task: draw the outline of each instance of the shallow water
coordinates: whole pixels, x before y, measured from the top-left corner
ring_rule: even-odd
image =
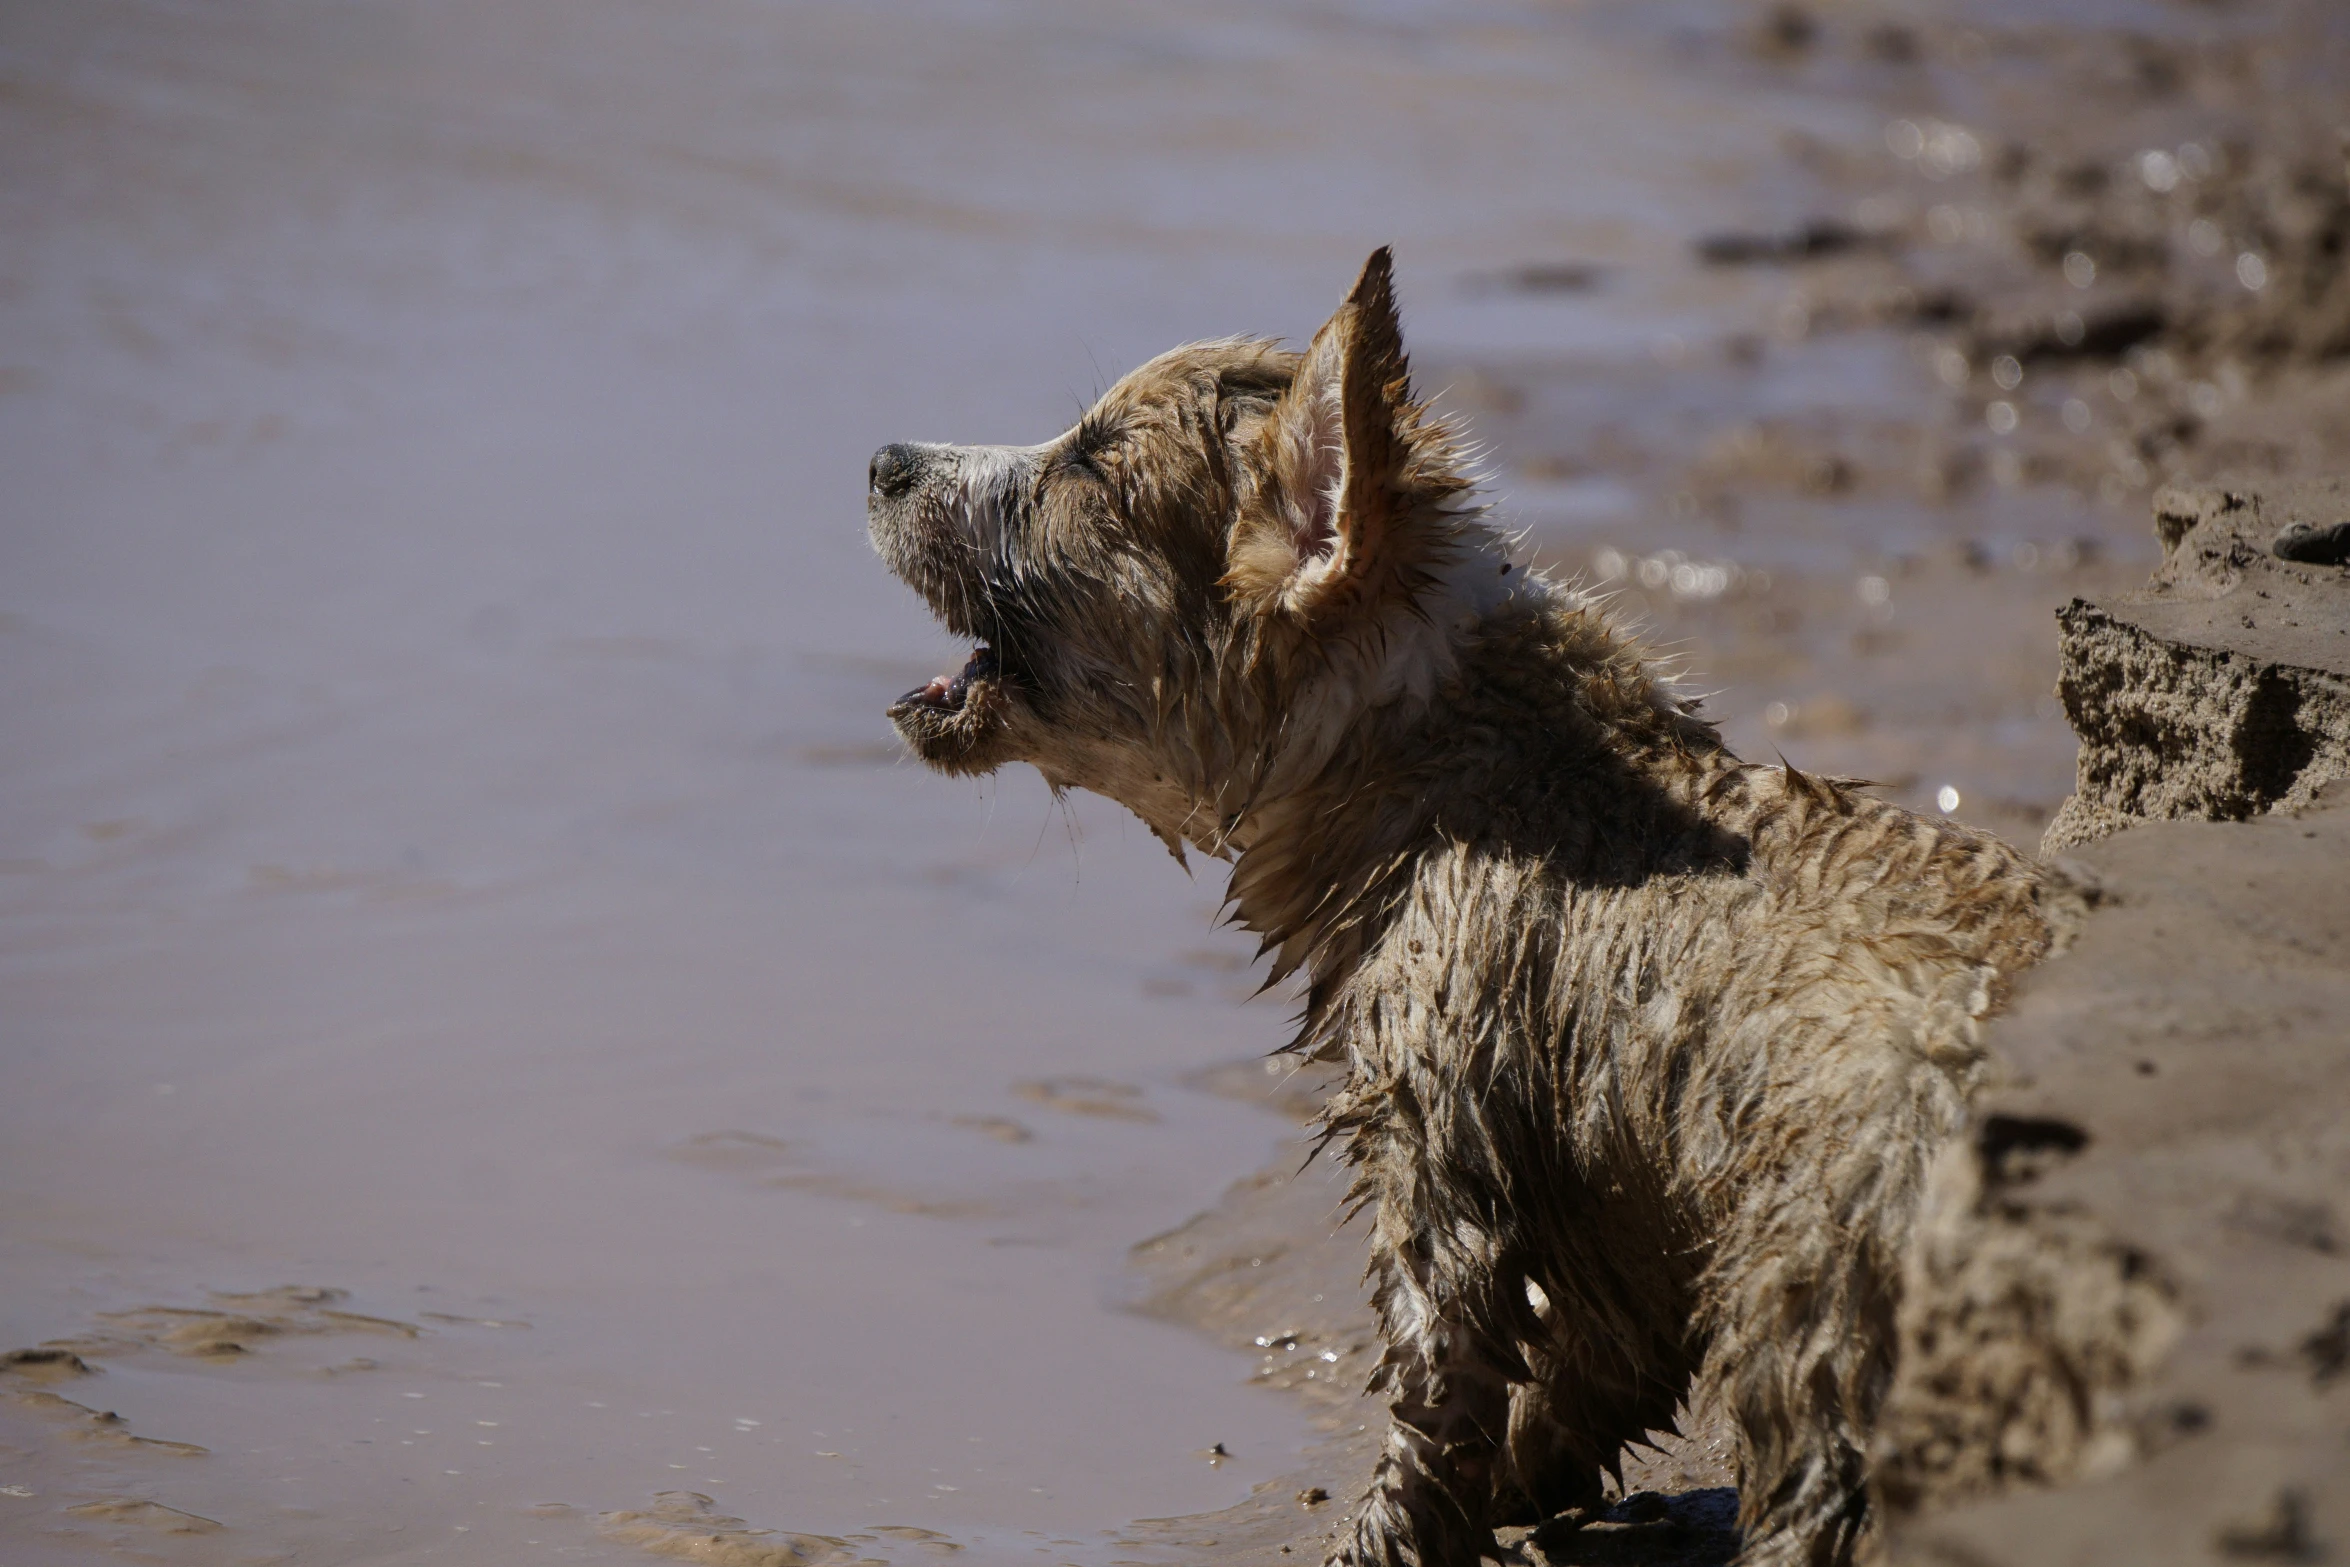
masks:
[[[880,708],[958,653],[869,555],[861,524],[865,455],[887,439],[1036,440],[1138,358],[1191,336],[1311,332],[1373,244],[1394,240],[1422,363],[1647,364],[1653,347],[1763,307],[1763,284],[1690,266],[1690,231],[1779,212],[1782,133],[1873,137],[1858,111],[1760,87],[1729,96],[1571,27],[1552,5],[653,4],[648,0],[179,4],[91,0],[0,17],[0,915],[3,1342],[78,1341],[101,1373],[50,1389],[128,1425],[20,1400],[0,1424],[0,1533],[12,1561],[638,1560],[593,1518],[691,1490],[756,1526],[847,1538],[846,1556],[1107,1560],[1126,1519],[1230,1505],[1315,1435],[1238,1357],[1124,1309],[1126,1247],[1196,1211],[1294,1134],[1277,1118],[1182,1086],[1189,1073],[1281,1042],[1279,999],[1247,1005],[1249,943],[1212,925],[1219,893],[1100,801],[1054,802],[1026,775],[972,788],[900,764]],[[1567,554],[1628,527],[1635,498],[1604,480],[1504,479]],[[1789,573],[1846,571],[1855,542],[1788,529],[1739,547]],[[1603,294],[1487,287],[1496,273],[1568,256],[1606,269]],[[1843,396],[1892,380],[1866,353],[1823,370]],[[287,1284],[349,1293],[218,1301]]]

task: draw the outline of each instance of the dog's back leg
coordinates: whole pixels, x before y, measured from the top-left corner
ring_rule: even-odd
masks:
[[[1904,1253],[1916,1210],[1924,1155],[1948,1123],[1954,1095],[1940,1083],[1925,1082],[1925,1091],[1815,1119],[1809,1127],[1863,1128],[1860,1136],[1828,1132],[1790,1140],[1781,1178],[1749,1188],[1720,1238],[1703,1292],[1710,1339],[1708,1377],[1737,1429],[1745,1563],[1755,1567],[1843,1567],[1861,1553],[1870,1526],[1867,1451],[1894,1368],[1896,1323]]]
[[[1814,1293],[1817,1277],[1802,1277],[1810,1266],[1852,1266],[1789,1237],[1777,1242],[1789,1250],[1725,1282],[1748,1310],[1734,1312],[1715,1348],[1730,1348],[1717,1377],[1718,1394],[1733,1419],[1737,1439],[1742,1531],[1747,1542],[1741,1567],[1847,1567],[1859,1554],[1870,1523],[1865,1446],[1890,1375],[1893,1312],[1823,1304]]]

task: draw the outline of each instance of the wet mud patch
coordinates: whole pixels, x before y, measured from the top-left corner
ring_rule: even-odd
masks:
[[[95,1330],[0,1354],[0,1382],[21,1390],[80,1383],[102,1374],[105,1361],[153,1350],[200,1361],[231,1362],[275,1341],[355,1333],[404,1340],[418,1339],[426,1330],[416,1323],[342,1309],[336,1303],[350,1298],[345,1290],[314,1286],[283,1286],[258,1292],[211,1292],[211,1307],[153,1305],[94,1311]],[[356,1357],[344,1365],[373,1366],[369,1357]],[[451,1323],[485,1320],[448,1316]]]
[[[119,1353],[122,1345],[160,1349],[178,1356],[219,1360],[245,1355],[271,1340],[341,1333],[360,1333],[410,1340],[424,1332],[417,1324],[340,1309],[334,1304],[349,1297],[344,1290],[308,1286],[285,1286],[252,1293],[213,1293],[214,1307],[149,1306],[96,1313],[97,1320],[105,1325],[101,1336],[67,1343],[84,1354]]]
[[[35,1389],[15,1393],[14,1403],[51,1423],[53,1429],[67,1441],[120,1449],[138,1454],[174,1458],[206,1457],[210,1450],[200,1444],[135,1435],[121,1415],[109,1410],[102,1410],[48,1391]]]
[[[527,1321],[444,1311],[404,1318],[355,1310],[342,1289],[292,1284],[260,1291],[212,1291],[201,1305],[145,1304],[92,1311],[88,1330],[0,1355],[0,1448],[14,1484],[0,1490],[0,1536],[16,1530],[65,1550],[96,1549],[137,1560],[280,1560],[299,1553],[294,1541],[348,1548],[354,1518],[379,1519],[392,1483],[462,1474],[441,1457],[428,1468],[418,1444],[440,1430],[441,1447],[479,1465],[501,1435],[499,1419],[432,1420],[406,1436],[429,1399],[456,1383],[484,1401],[505,1385],[471,1370],[453,1374],[423,1342],[441,1337],[440,1360],[471,1359],[478,1331],[529,1327]],[[301,1505],[323,1485],[359,1486],[359,1500],[340,1509]],[[355,1339],[372,1352],[317,1354],[317,1349]],[[228,1547],[187,1543],[219,1535]]]
[[[596,1533],[606,1540],[636,1548],[657,1557],[697,1564],[701,1567],[887,1567],[881,1559],[860,1556],[854,1543],[847,1539],[758,1528],[725,1513],[710,1496],[698,1492],[674,1491],[656,1494],[650,1509],[609,1512],[596,1519]]]
[[[223,1527],[218,1521],[141,1498],[126,1496],[108,1496],[64,1507],[63,1513],[70,1518],[126,1527],[117,1531],[112,1542],[119,1548],[126,1543],[122,1536],[129,1533],[194,1535],[215,1533]]]
[[[29,1385],[43,1385],[73,1380],[93,1374],[94,1368],[72,1351],[55,1347],[10,1350],[0,1355],[0,1377],[8,1377]]]
[[[204,1457],[211,1449],[198,1443],[137,1434],[123,1416],[53,1390],[64,1385],[83,1395],[86,1388],[102,1387],[105,1362],[154,1352],[216,1366],[237,1362],[278,1341],[352,1333],[412,1341],[425,1331],[418,1324],[341,1309],[346,1291],[313,1286],[284,1286],[259,1292],[214,1292],[210,1307],[145,1306],[94,1312],[95,1331],[0,1355],[0,1382],[16,1406],[40,1418],[51,1432],[65,1441],[146,1456],[177,1458]],[[372,1356],[355,1356],[315,1370],[325,1376],[379,1369],[381,1363]]]
[[[939,1531],[904,1525],[875,1525],[870,1527],[870,1534],[886,1539],[911,1545],[936,1555],[950,1555],[964,1550],[961,1545]]]

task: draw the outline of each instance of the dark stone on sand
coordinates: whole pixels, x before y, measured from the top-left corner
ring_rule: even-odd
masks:
[[[2282,560],[2305,564],[2336,566],[2350,564],[2350,520],[2325,525],[2304,521],[2291,522],[2272,542],[2271,552]]]

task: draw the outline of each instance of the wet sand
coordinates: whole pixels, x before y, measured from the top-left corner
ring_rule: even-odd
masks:
[[[1740,749],[1850,772],[2031,842],[2071,781],[2048,608],[2145,575],[2144,489],[2209,443],[2111,457],[2113,360],[2033,367],[2019,432],[1991,432],[1992,354],[1916,306],[1971,241],[1934,242],[1936,206],[2015,210],[1977,168],[1932,177],[1887,138],[1904,117],[1984,125],[1979,62],[1930,28],[1907,65],[1840,20],[1790,54],[1759,11],[1443,7],[659,7],[619,2],[182,9],[134,0],[0,15],[0,960],[5,976],[0,1342],[67,1353],[12,1368],[0,1428],[0,1536],[12,1561],[811,1561],[1268,1556],[1343,1505],[1367,1360],[1352,1254],[1323,1187],[1235,1175],[1296,1166],[1295,1124],[1253,1101],[1285,1017],[1213,918],[1220,895],[1099,801],[1054,802],[1022,775],[973,790],[898,763],[879,708],[938,664],[945,641],[863,542],[864,456],[886,439],[1034,440],[1139,357],[1198,335],[1310,332],[1371,244],[1395,240],[1420,366],[1495,448],[1496,489],[1544,559],[1601,576],[1691,664]],[[2205,424],[2305,430],[2286,466],[2344,451],[2323,364],[2252,377]],[[1901,242],[1794,263],[1708,264],[1702,235],[1769,234],[1876,199]],[[1682,1448],[1652,1480],[1711,1518],[1719,1465]],[[2108,387],[2088,437],[2064,425],[2058,376]]]

